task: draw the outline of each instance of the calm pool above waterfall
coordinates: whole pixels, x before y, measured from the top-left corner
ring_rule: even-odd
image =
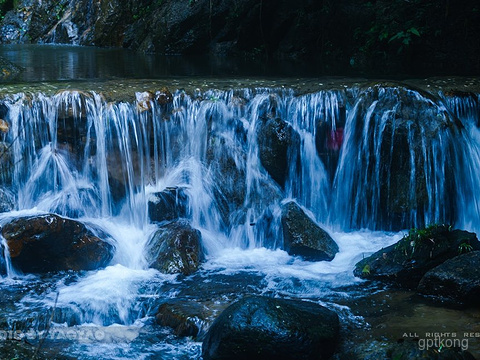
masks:
[[[0,281],[0,345],[8,355],[20,352],[50,359],[201,359],[202,335],[220,312],[236,300],[251,294],[308,300],[337,311],[343,325],[360,341],[367,340],[371,325],[355,301],[371,293],[384,294],[385,288],[375,283],[366,283],[353,275],[355,262],[400,240],[410,228],[445,223],[473,232],[480,231],[480,88],[478,79],[448,78],[394,82],[324,77],[259,77],[256,71],[243,77],[225,78],[230,69],[212,76],[191,64],[171,59],[144,58],[141,65],[135,55],[108,49],[101,50],[67,47],[32,47],[28,53],[14,46],[0,48],[0,55],[25,67],[25,74],[15,82],[0,84],[1,207],[0,222],[2,228],[20,218],[54,214],[84,224],[115,249],[107,266],[92,270],[29,273],[16,267],[6,239],[1,236]],[[205,257],[198,270],[190,274],[167,273],[151,268],[151,238],[163,222],[152,219],[151,202],[172,188],[181,193],[185,206],[181,215],[201,236],[201,246]],[[288,252],[284,245],[283,208],[293,200],[313,223],[326,230],[340,248],[332,261],[309,261]],[[414,319],[427,316],[424,325],[451,332],[470,331],[464,313],[453,310],[435,314],[435,310],[417,299],[413,307],[424,312],[406,318],[404,328],[386,329],[381,336],[394,341],[406,332],[416,332]],[[157,309],[166,302],[200,309],[203,315],[195,318],[201,335],[181,336],[156,322]],[[480,353],[478,339],[468,348],[474,356]],[[446,329],[434,322],[440,318],[450,322]],[[16,350],[12,339],[22,342],[22,350]],[[271,138],[273,128],[279,139],[275,144]],[[398,304],[408,295],[403,294],[398,296]],[[473,327],[478,330],[478,316]]]

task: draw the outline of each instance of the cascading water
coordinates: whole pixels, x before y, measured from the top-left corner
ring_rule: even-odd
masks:
[[[190,95],[182,90],[170,95],[164,91],[139,93],[135,102],[108,103],[99,94],[67,91],[52,96],[19,94],[5,98],[6,116],[10,129],[4,140],[10,147],[10,166],[4,171],[5,187],[15,193],[17,208],[0,216],[2,225],[23,214],[56,213],[97,227],[109,235],[116,249],[111,265],[101,270],[53,278],[48,292],[26,292],[10,319],[25,318],[20,313],[56,306],[60,311],[53,321],[67,327],[90,325],[99,327],[128,326],[139,347],[143,348],[142,326],[150,326],[155,305],[169,298],[191,296],[188,288],[210,283],[209,274],[244,273],[253,269],[264,276],[254,287],[258,291],[326,300],[334,287],[355,283],[350,266],[363,255],[398,240],[401,234],[376,233],[371,230],[398,230],[440,222],[454,222],[470,230],[478,230],[480,210],[479,183],[475,176],[480,170],[480,138],[477,134],[478,112],[470,104],[456,103],[448,97],[437,100],[419,92],[398,86],[380,85],[364,89],[333,90],[298,96],[287,90],[266,89],[198,92]],[[181,279],[147,268],[148,240],[157,227],[149,221],[147,202],[158,192],[173,187],[185,189],[188,207],[186,216],[193,227],[200,230],[207,260],[195,281],[181,285]],[[295,199],[312,219],[330,229],[341,249],[333,261],[312,263],[292,257],[282,250],[281,209],[284,201]],[[265,135],[277,130],[279,143],[287,146],[265,157],[266,149],[276,149]],[[167,359],[179,356],[167,338],[159,350]],[[198,342],[189,349],[188,340],[181,356],[198,357]],[[6,281],[28,281],[9,267]],[[92,358],[112,350],[106,345],[102,350],[89,348]],[[130,350],[124,349],[109,358],[127,358]]]
[[[480,230],[480,226],[478,220],[478,215],[480,212],[480,204],[478,195],[475,189],[477,189],[479,184],[478,175],[480,171],[480,126],[479,120],[480,108],[480,95],[460,93],[446,94],[440,92],[439,96],[451,114],[459,119],[465,127],[466,131],[462,133],[462,141],[454,143],[455,149],[455,156],[454,160],[459,169],[457,176],[457,199],[458,209],[457,220],[458,226],[477,232]]]
[[[456,175],[463,171],[463,158],[469,154],[459,154],[454,144],[459,141],[462,126],[449,117],[445,108],[416,91],[398,87],[393,88],[377,86],[362,93],[348,117],[346,125],[345,141],[346,145],[343,149],[334,185],[336,192],[336,208],[335,215],[342,219],[345,228],[402,229],[436,223],[453,223],[456,219],[457,197],[454,192],[462,185]]]

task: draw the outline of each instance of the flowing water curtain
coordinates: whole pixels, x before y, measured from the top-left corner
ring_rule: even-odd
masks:
[[[447,91],[445,92],[439,92],[439,96],[447,108],[464,123],[465,127],[474,126],[478,128],[480,125],[480,94],[468,93],[463,92],[459,91]]]
[[[142,186],[138,186],[138,179],[143,179],[143,163],[145,142],[141,135],[142,127],[131,105],[123,103],[112,105],[107,104],[98,94],[65,91],[51,97],[40,94],[35,96],[20,94],[9,99],[9,120],[12,124],[12,145],[14,157],[14,183],[17,189],[20,209],[37,207],[41,210],[50,211],[69,216],[107,216],[112,214],[113,209],[111,191],[112,183],[119,178],[123,180],[120,187],[124,187],[123,196],[134,197],[134,193],[141,192]]]
[[[288,101],[292,97],[292,92],[275,89],[267,89],[257,88],[248,104],[242,121],[246,128],[245,145],[246,158],[245,167],[245,194],[243,206],[244,217],[242,222],[232,229],[232,238],[235,245],[250,248],[260,247],[275,248],[282,245],[279,228],[279,218],[271,215],[280,213],[278,207],[283,195],[278,183],[273,180],[262,164],[259,144],[260,128],[270,119],[279,118],[286,119]]]
[[[480,197],[478,191],[480,184],[480,180],[478,174],[480,174],[480,94],[457,92],[440,92],[439,95],[446,107],[453,115],[459,118],[466,128],[462,133],[463,141],[455,144],[457,157],[456,161],[459,165],[458,168],[457,181],[460,190],[458,196],[458,226],[476,232],[480,231]]]
[[[343,229],[364,228],[388,230],[396,230],[427,225],[433,223],[454,223],[458,217],[459,196],[468,185],[460,182],[459,177],[465,165],[471,162],[470,154],[459,149],[468,145],[462,132],[462,123],[449,115],[445,108],[429,96],[403,87],[385,86],[378,86],[367,89],[361,94],[347,120],[345,141],[335,181],[336,216],[340,215],[343,220]]]
[[[315,93],[293,98],[289,105],[289,113],[288,118],[301,139],[299,153],[299,162],[293,156],[290,160],[290,171],[287,189],[287,196],[295,199],[314,213],[317,220],[325,223],[328,218],[329,207],[332,200],[331,191],[333,178],[337,168],[339,154],[342,147],[347,108],[348,106],[345,92],[332,90]]]
[[[74,189],[82,189],[89,190],[77,167],[79,159],[71,159],[70,154],[75,153],[74,145],[77,140],[70,136],[66,136],[65,130],[67,122],[75,122],[77,109],[67,109],[64,105],[69,102],[73,107],[77,106],[77,94],[67,93],[62,93],[54,97],[47,97],[41,94],[35,95],[19,94],[17,100],[9,103],[9,120],[12,124],[12,145],[14,157],[14,185],[18,188],[19,208],[29,208],[40,204],[39,208],[48,211],[59,210],[76,212],[82,199]],[[83,200],[88,202],[87,195]],[[69,126],[76,127],[70,123]]]

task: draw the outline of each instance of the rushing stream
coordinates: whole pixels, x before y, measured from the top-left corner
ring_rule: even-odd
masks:
[[[15,334],[36,345],[47,335],[41,351],[84,359],[200,359],[201,343],[189,338],[180,338],[155,323],[154,315],[158,305],[172,299],[196,302],[207,308],[207,324],[227,305],[247,293],[307,299],[332,307],[348,325],[361,330],[367,323],[341,302],[354,295],[351,289],[362,282],[353,276],[352,268],[362,257],[399,240],[408,228],[446,222],[470,231],[480,231],[480,138],[479,97],[453,97],[443,93],[433,96],[398,85],[379,85],[296,94],[294,90],[270,88],[240,88],[232,90],[182,91],[137,92],[135,101],[108,102],[99,92],[63,91],[53,95],[21,92],[5,96],[0,106],[1,116],[10,127],[0,135],[8,148],[2,156],[2,179],[7,196],[15,198],[15,208],[0,215],[2,225],[19,216],[54,213],[95,226],[108,235],[116,250],[110,265],[100,270],[41,275],[23,274],[11,266],[7,251],[5,255],[6,275],[0,279],[0,290],[3,294],[0,333],[4,338]],[[157,227],[149,218],[148,203],[158,192],[171,188],[184,188],[188,204],[186,217],[194,228],[200,229],[206,260],[199,271],[189,276],[164,274],[148,267],[148,240]],[[284,252],[280,219],[281,205],[294,198],[311,217],[328,230],[341,249],[332,262],[308,262]],[[285,172],[279,175],[264,167],[262,127],[270,119],[280,119],[299,136],[287,154]]]

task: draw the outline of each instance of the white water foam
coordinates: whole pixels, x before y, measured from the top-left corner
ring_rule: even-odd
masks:
[[[229,275],[241,272],[256,272],[265,276],[267,284],[262,292],[270,292],[304,298],[313,297],[321,297],[333,289],[354,284],[363,281],[353,276],[354,265],[363,258],[382,248],[392,244],[400,240],[404,233],[390,233],[365,231],[346,233],[332,233],[332,236],[339,246],[339,251],[331,262],[326,261],[312,262],[303,260],[299,257],[291,256],[284,251],[279,249],[274,250],[265,248],[246,249],[234,248],[224,249],[220,254],[203,265],[203,270]]]

